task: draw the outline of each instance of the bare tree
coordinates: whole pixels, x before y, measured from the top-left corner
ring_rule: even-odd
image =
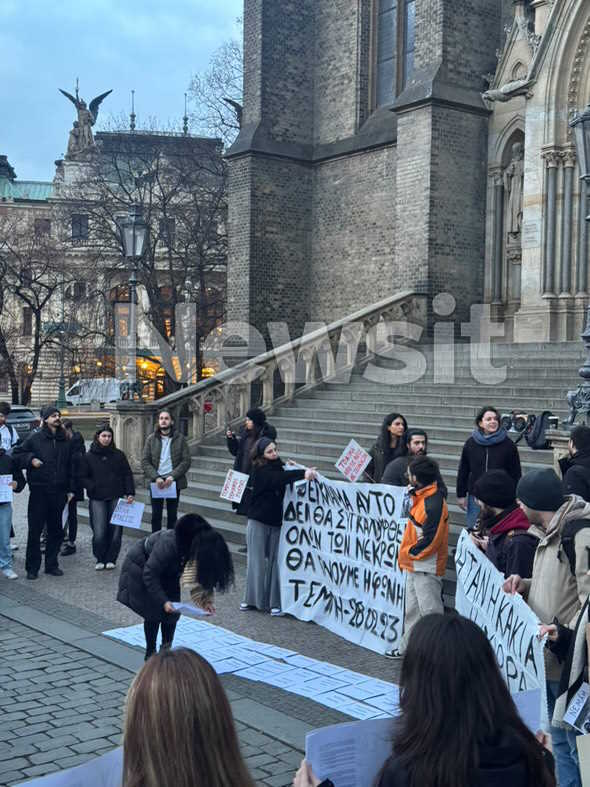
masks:
[[[243,95],[243,45],[241,35],[232,38],[222,44],[213,54],[209,66],[204,72],[196,74],[192,77],[189,87],[189,97],[191,105],[191,126],[199,133],[220,137],[227,148],[232,144],[240,130]],[[236,23],[241,33],[243,19],[239,18]]]

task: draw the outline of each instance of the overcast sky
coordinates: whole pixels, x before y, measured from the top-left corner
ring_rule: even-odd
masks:
[[[117,117],[130,111],[130,90],[135,89],[138,128],[151,116],[157,117],[161,126],[182,122],[184,95],[192,73],[206,69],[212,51],[235,33],[235,19],[242,14],[243,0],[73,0],[0,0],[0,154],[6,154],[21,180],[51,180],[54,173],[54,161],[63,156],[75,113],[73,105],[57,91],[60,87],[73,94],[76,76],[80,81],[80,96],[87,101],[111,88],[113,92],[102,104],[96,129],[111,115]]]

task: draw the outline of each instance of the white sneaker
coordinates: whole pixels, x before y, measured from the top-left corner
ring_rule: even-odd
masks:
[[[18,575],[11,569],[4,569],[3,568],[2,573],[7,579],[13,580],[18,578]]]
[[[271,608],[270,614],[277,617],[279,616],[283,616],[283,612],[282,612],[281,608],[273,607],[275,608]]]
[[[95,566],[95,570],[97,571],[101,571],[105,569],[105,564],[101,562],[97,562]]]
[[[112,570],[115,569],[115,564],[112,562],[107,562],[104,567],[108,570]]]
[[[19,549],[19,545],[15,543],[11,543],[10,545],[10,549],[13,551],[17,551]]]

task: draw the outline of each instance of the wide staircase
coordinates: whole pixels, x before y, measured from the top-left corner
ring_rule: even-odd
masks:
[[[487,383],[474,379],[468,342],[437,348],[437,382],[434,378],[435,352],[431,344],[418,347],[426,361],[426,373],[415,382],[399,383],[401,362],[390,359],[386,351],[375,356],[376,345],[367,342],[356,356],[357,362],[341,369],[332,368],[322,377],[310,354],[305,384],[276,391],[276,362],[265,387],[251,388],[248,376],[246,388],[234,385],[238,403],[233,410],[240,415],[233,419],[228,395],[214,397],[225,380],[242,371],[230,370],[195,387],[192,395],[199,400],[192,410],[199,416],[188,431],[194,457],[189,476],[189,488],[182,493],[180,511],[200,513],[224,534],[236,559],[244,559],[246,519],[233,513],[230,504],[218,497],[227,471],[234,462],[227,449],[224,433],[228,419],[235,431],[243,421],[245,411],[249,405],[265,406],[268,419],[277,429],[280,456],[317,469],[326,477],[343,480],[334,465],[351,437],[368,449],[377,438],[384,415],[393,411],[402,412],[411,427],[422,427],[429,433],[428,454],[438,461],[449,492],[451,547],[445,582],[446,603],[453,604],[455,578],[451,553],[466,518],[456,502],[455,483],[461,448],[473,429],[475,412],[485,403],[505,412],[539,413],[549,409],[562,420],[568,415],[566,392],[579,384],[577,371],[583,360],[582,343],[508,345],[497,343],[490,348],[493,367],[506,367],[503,381]],[[553,451],[532,451],[523,439],[518,446],[524,471],[553,465]],[[305,341],[297,340],[290,349],[305,355]],[[183,392],[163,400],[178,408]],[[438,382],[442,371],[446,380],[453,370],[455,382]],[[213,414],[205,415],[204,402],[212,402]],[[266,355],[256,359],[260,370],[268,361]],[[137,498],[148,502],[148,494],[142,489]],[[148,529],[149,503],[144,516],[144,527]],[[316,342],[316,355],[326,346]],[[348,324],[341,320],[339,331]],[[280,367],[280,353],[274,355]],[[368,309],[362,315],[375,313]]]

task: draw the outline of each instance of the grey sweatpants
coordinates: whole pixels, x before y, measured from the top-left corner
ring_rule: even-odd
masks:
[[[244,602],[249,605],[264,611],[281,607],[278,565],[278,552],[280,537],[280,528],[266,525],[256,520],[248,519],[247,528],[247,572]]]
[[[408,571],[406,575],[404,633],[398,650],[403,654],[406,650],[411,630],[421,617],[434,613],[444,614],[444,609],[442,598],[442,578],[432,574],[416,571],[412,572]]]

